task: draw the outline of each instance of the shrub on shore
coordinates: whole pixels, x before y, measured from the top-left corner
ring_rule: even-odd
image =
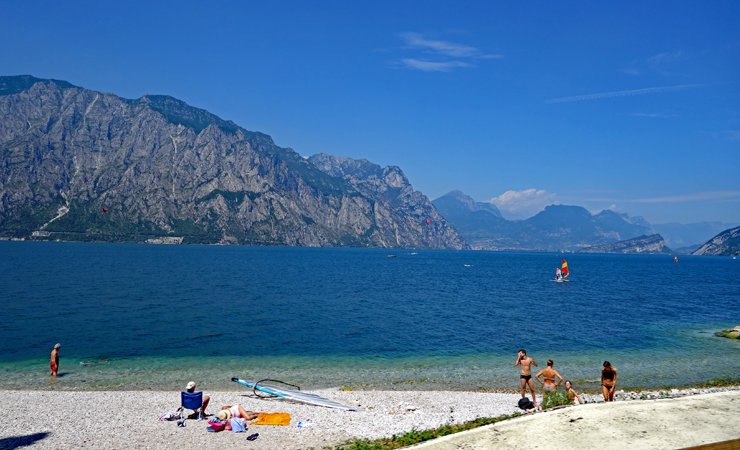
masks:
[[[435,429],[419,431],[414,429],[406,433],[376,440],[362,439],[350,440],[333,448],[336,450],[392,450],[444,436],[495,423],[522,415],[520,414],[508,415],[493,418],[479,418],[459,424],[447,424]],[[324,449],[330,449],[330,447],[324,447]]]
[[[543,400],[541,405],[543,410],[553,408],[559,406],[571,405],[573,402],[574,396],[559,391],[555,391],[548,394]]]

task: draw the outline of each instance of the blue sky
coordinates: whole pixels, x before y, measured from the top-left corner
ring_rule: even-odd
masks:
[[[433,199],[456,188],[481,201],[494,200],[508,217],[527,217],[550,203],[575,204],[596,211],[606,208],[644,217],[652,223],[716,221],[740,222],[740,8],[740,1],[602,2],[231,2],[45,2],[29,1],[3,2],[0,18],[0,74],[62,79],[86,88],[136,98],[146,94],[168,94],[250,129],[270,134],[278,145],[289,147],[306,156],[322,152],[401,167],[415,188]]]

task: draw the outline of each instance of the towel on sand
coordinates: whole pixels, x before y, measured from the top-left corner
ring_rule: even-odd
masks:
[[[245,426],[245,420],[242,418],[232,418],[231,421],[231,426],[232,432],[236,433],[239,432],[246,432],[247,430]]]
[[[289,413],[266,413],[264,414],[259,414],[258,419],[249,425],[276,425],[289,426],[291,418]]]

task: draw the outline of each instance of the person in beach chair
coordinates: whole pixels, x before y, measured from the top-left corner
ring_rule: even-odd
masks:
[[[197,420],[201,420],[205,419],[205,412],[210,400],[210,396],[204,396],[202,391],[200,392],[195,392],[196,385],[194,381],[190,381],[186,387],[186,391],[181,392],[181,405],[183,409],[193,410],[195,415],[197,413]]]

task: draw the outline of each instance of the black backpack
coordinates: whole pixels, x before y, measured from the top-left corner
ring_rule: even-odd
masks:
[[[520,399],[518,403],[518,407],[524,410],[531,409],[535,407],[534,403],[528,398],[524,398]]]

